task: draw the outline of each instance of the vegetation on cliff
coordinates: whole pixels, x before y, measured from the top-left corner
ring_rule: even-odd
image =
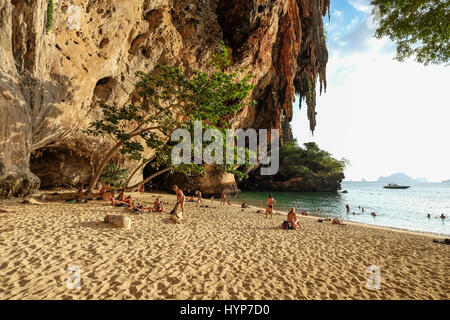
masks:
[[[412,56],[416,58],[417,61],[426,65],[430,63],[448,63],[450,55],[449,43],[450,37],[450,2],[439,0],[375,0],[370,3],[379,9],[380,17],[379,26],[375,34],[379,38],[386,36],[397,44],[397,60],[402,61]]]
[[[338,174],[342,174],[347,164],[347,160],[337,160],[328,152],[319,148],[315,142],[311,142],[305,143],[303,148],[299,146],[296,139],[295,139],[284,144],[280,149],[280,168],[278,175],[281,180],[287,180],[296,177],[321,176],[324,177]]]
[[[48,2],[47,9],[47,16],[46,29],[46,33],[47,33],[51,30],[53,23],[53,17],[54,5],[53,0],[49,0]]]

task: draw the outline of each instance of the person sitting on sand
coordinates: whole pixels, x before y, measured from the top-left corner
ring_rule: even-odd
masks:
[[[291,208],[289,212],[288,213],[286,222],[285,220],[282,225],[283,229],[292,229],[294,230],[300,227],[301,227],[300,223],[295,212],[295,208]]]
[[[197,208],[200,204],[204,207],[205,206],[202,200],[202,192],[201,194],[200,190],[197,189],[195,192],[197,197]]]
[[[104,192],[103,192],[102,196],[104,201],[110,201],[111,198],[115,196],[114,195],[112,191],[110,186],[109,185],[105,183],[102,187]]]
[[[161,201],[160,202],[160,197],[157,197],[157,198],[154,203],[152,210],[152,212],[163,212],[163,205]]]
[[[134,202],[134,201],[130,195],[126,197],[125,197],[123,201],[124,202],[130,204]]]
[[[228,205],[231,205],[231,200],[230,198],[227,202]]]
[[[244,201],[241,206],[243,208],[248,208],[248,206],[246,202],[247,201]]]
[[[304,210],[302,210],[301,213],[302,216],[308,216],[308,213]]]
[[[332,224],[339,225],[343,224],[342,223],[339,219],[334,218],[332,221]]]
[[[125,193],[123,189],[121,189],[118,196],[116,200],[118,200],[123,202],[125,199]]]
[[[142,215],[144,210],[149,210],[149,208],[147,208],[142,205],[138,202],[132,201],[131,203],[126,205],[128,210],[132,211],[133,212],[137,212]]]
[[[127,204],[119,200],[115,199],[113,197],[110,199],[111,203],[112,206],[121,207],[126,207],[127,205]]]
[[[226,192],[227,191],[223,190],[221,196],[221,200],[220,204],[223,205],[225,205],[226,201]]]
[[[270,214],[271,218],[269,219],[272,219],[273,215],[273,206],[276,202],[276,201],[272,196],[272,194],[269,194],[269,196],[267,200],[266,216],[266,220],[268,218],[268,214]]]

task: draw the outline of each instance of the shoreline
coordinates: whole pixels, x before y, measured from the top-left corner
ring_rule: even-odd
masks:
[[[443,234],[424,231],[412,230],[392,227],[388,226],[384,226],[374,225],[366,223],[347,220],[343,219],[338,219],[341,221],[346,223],[344,224],[354,225],[364,227],[379,229],[389,231],[406,233],[414,235],[421,235],[429,237],[435,237],[444,239],[446,238],[450,238],[450,235]],[[303,216],[297,212],[296,213],[300,221],[300,218],[311,219],[325,219],[321,216],[311,215],[308,212],[308,216]],[[266,210],[263,208],[257,207],[252,205],[248,205],[248,207],[257,210]],[[273,212],[280,212],[283,216],[287,216],[287,211],[280,210],[276,210]],[[232,202],[232,205],[241,208],[239,204]]]

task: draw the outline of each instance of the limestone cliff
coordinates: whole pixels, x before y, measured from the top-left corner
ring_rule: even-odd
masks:
[[[35,191],[41,180],[45,186],[68,185],[85,182],[110,142],[89,137],[82,132],[92,120],[99,116],[98,101],[118,105],[133,101],[135,74],[137,70],[151,71],[156,63],[173,64],[183,67],[188,74],[195,69],[204,69],[222,38],[232,55],[233,68],[249,67],[253,74],[256,87],[251,96],[259,103],[254,108],[242,110],[233,122],[234,127],[280,128],[282,121],[292,120],[292,105],[295,93],[306,99],[311,129],[315,128],[315,83],[326,86],[325,73],[327,54],[323,32],[322,18],[328,10],[329,0],[68,0],[54,0],[52,25],[47,20],[48,0],[0,0],[0,107],[2,114],[0,121],[0,197],[23,196]],[[137,164],[125,163],[130,169]],[[224,181],[229,181],[229,177],[223,176]]]
[[[280,180],[276,176],[272,176],[250,175],[249,179],[240,182],[239,187],[247,191],[251,190],[260,191],[260,190],[267,191],[295,191],[328,192],[335,192],[341,189],[341,183],[345,177],[343,173],[331,175],[320,176],[293,177],[290,179],[284,181]]]

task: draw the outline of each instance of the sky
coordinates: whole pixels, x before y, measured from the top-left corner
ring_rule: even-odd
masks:
[[[294,135],[300,145],[306,142],[313,141],[339,159],[344,158],[350,161],[350,165],[345,169],[346,180],[362,180],[374,181],[380,176],[387,176],[401,171],[414,178],[426,178],[430,181],[439,181],[450,179],[450,115],[449,90],[450,69],[442,65],[434,65],[424,66],[412,60],[402,62],[394,61],[395,45],[388,39],[377,39],[373,36],[376,26],[373,20],[370,0],[333,0],[331,4],[331,20],[325,19],[329,57],[327,68],[328,90],[317,98],[317,125],[313,136],[310,131],[304,101],[300,110],[298,104],[298,97],[294,107],[294,117],[291,123]]]

